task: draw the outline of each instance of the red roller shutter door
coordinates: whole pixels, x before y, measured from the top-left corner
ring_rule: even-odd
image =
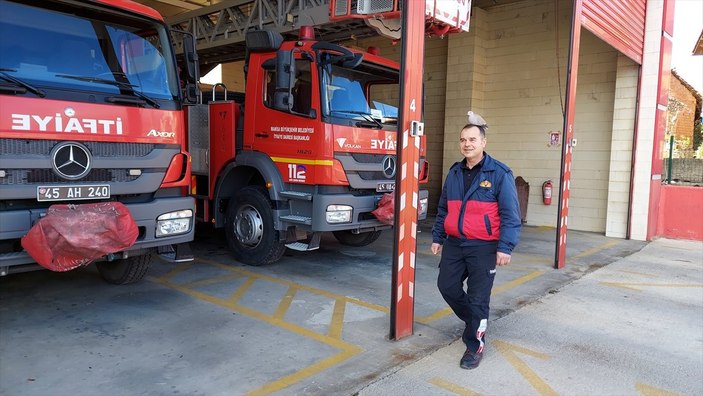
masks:
[[[584,27],[628,57],[640,64],[642,63],[645,18],[646,0],[582,0],[582,23]]]

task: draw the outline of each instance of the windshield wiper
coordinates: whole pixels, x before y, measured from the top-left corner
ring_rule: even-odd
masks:
[[[354,110],[331,110],[330,113],[346,113],[350,114],[359,115],[363,117],[365,121],[358,121],[355,126],[376,127],[382,130],[383,125],[370,114],[366,112]]]
[[[42,90],[33,86],[6,73],[7,72],[16,72],[16,69],[0,68],[0,78],[13,83],[17,86],[23,88],[25,91],[17,90],[13,89],[14,92],[20,93],[24,93],[27,91],[29,91],[40,97],[45,97],[46,93]]]
[[[122,95],[114,96],[106,98],[107,101],[112,103],[117,102],[139,104],[148,104],[154,108],[160,108],[160,105],[153,99],[133,89],[136,85],[121,81],[111,80],[88,76],[80,76],[57,74],[56,77],[74,79],[82,81],[91,82],[102,84],[113,85],[122,88],[127,88],[126,91],[131,95],[140,99],[141,100],[135,100],[128,96]]]

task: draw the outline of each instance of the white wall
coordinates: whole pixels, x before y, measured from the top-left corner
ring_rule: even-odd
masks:
[[[633,177],[632,210],[630,229],[632,239],[641,240],[646,240],[649,221],[650,186],[652,182],[661,183],[661,175],[652,176],[652,155],[654,147],[654,136],[657,93],[659,69],[661,30],[663,11],[663,0],[658,0],[647,0],[644,51],[642,69],[642,82],[640,92],[640,109],[637,122],[638,126],[635,159],[635,164]]]
[[[627,226],[629,205],[633,142],[633,131],[635,123],[639,67],[635,62],[619,53],[617,66],[616,89],[613,118],[611,145],[608,202],[607,213],[606,236],[623,238],[627,237]]]

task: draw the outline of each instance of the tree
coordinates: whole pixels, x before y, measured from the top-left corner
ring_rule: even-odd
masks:
[[[694,151],[699,151],[697,150],[701,148],[701,144],[703,143],[703,125],[700,119],[699,119],[694,122],[693,138],[693,147]]]

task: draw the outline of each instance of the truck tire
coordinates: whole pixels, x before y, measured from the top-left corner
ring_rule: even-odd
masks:
[[[355,234],[348,230],[342,231],[333,231],[333,234],[338,241],[344,245],[356,247],[362,247],[368,245],[377,240],[380,236],[382,231],[374,231]]]
[[[151,252],[146,254],[108,262],[97,262],[96,266],[102,278],[108,283],[118,285],[124,285],[140,281],[146,274],[151,264],[152,258]]]
[[[277,233],[274,226],[272,203],[267,192],[263,187],[253,186],[248,186],[239,191],[229,202],[225,222],[225,228],[227,243],[235,259],[247,265],[257,266],[272,263],[280,259],[286,248],[284,242],[278,240]]]

